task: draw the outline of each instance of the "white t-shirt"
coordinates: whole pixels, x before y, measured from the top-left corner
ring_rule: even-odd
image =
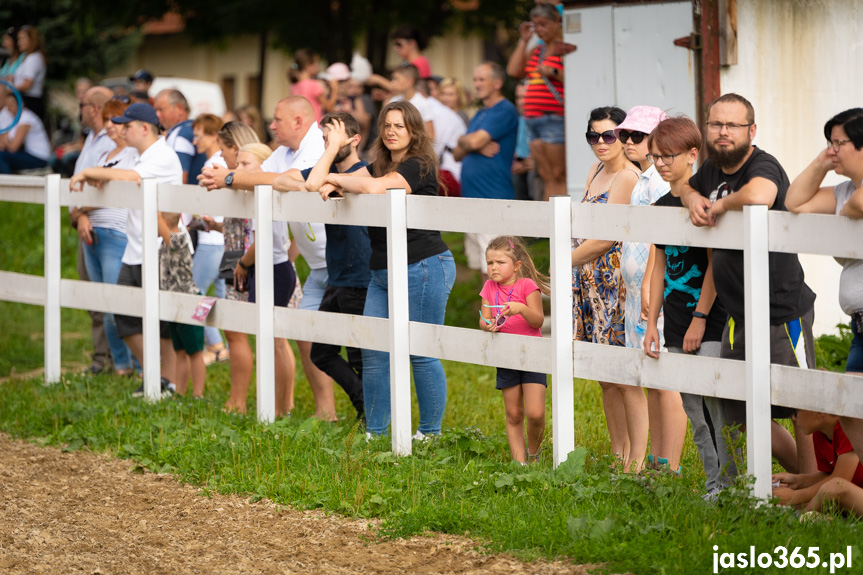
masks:
[[[318,223],[287,222],[294,240],[297,244],[298,249],[311,269],[326,269],[326,230],[324,224]]]
[[[325,149],[322,132],[316,121],[308,131],[297,150],[281,145],[262,165],[262,171],[272,173],[282,173],[292,169],[302,170],[313,167],[324,153]],[[274,265],[288,261],[287,250],[290,244],[287,222],[273,221],[273,251]],[[320,249],[325,251],[326,237],[323,224],[320,224],[321,232],[316,234],[316,241],[320,242]],[[311,262],[304,251],[302,244],[298,243],[299,251],[311,266]]]
[[[433,98],[427,98],[432,113],[435,137],[434,144],[435,153],[440,159],[441,169],[450,171],[460,183],[461,162],[456,161],[451,152],[446,149],[453,149],[457,146],[459,137],[466,133],[467,128],[462,119],[455,111]]]
[[[108,137],[105,129],[103,129],[97,134],[91,130],[86,137],[83,147],[75,164],[74,175],[88,168],[96,166],[98,161],[105,155],[116,148],[115,142]],[[134,151],[135,160],[138,156],[137,151],[132,148],[129,149]],[[130,165],[121,169],[131,169]]]
[[[114,229],[125,234],[128,218],[128,209],[122,208],[99,208],[91,211],[87,214],[93,227]],[[107,167],[120,170],[132,170],[137,163],[139,158],[138,150],[127,145],[109,160],[107,156],[112,150],[106,151],[96,160],[95,167]],[[115,143],[109,139],[112,144]]]
[[[14,74],[14,84],[17,86],[23,79],[33,79],[33,84],[29,90],[23,92],[24,95],[31,97],[42,97],[44,84],[46,73],[45,59],[41,52],[35,52],[27,55]]]
[[[224,246],[224,236],[223,232],[213,231],[206,232],[199,230],[197,240],[199,245],[217,245]],[[204,165],[205,168],[219,166],[227,168],[227,164],[222,156],[221,151],[217,151],[214,155],[207,159]],[[215,222],[224,222],[224,216],[213,216]]]
[[[157,141],[150,145],[140,156],[139,160],[132,169],[138,173],[141,178],[153,178],[159,183],[182,185],[182,167],[175,151],[167,145],[164,138],[160,137]],[[126,227],[127,243],[122,262],[128,265],[142,265],[142,215],[140,210],[129,210],[129,216]]]
[[[49,160],[51,153],[51,146],[43,123],[35,113],[28,109],[24,108],[18,123],[8,133],[9,140],[13,139],[18,130],[22,125],[26,125],[30,127],[24,139],[22,150],[23,151],[41,160]]]

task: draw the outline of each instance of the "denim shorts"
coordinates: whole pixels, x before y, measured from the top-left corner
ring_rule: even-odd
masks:
[[[319,308],[328,284],[328,275],[327,268],[311,269],[302,287],[303,293],[303,297],[300,303],[300,309],[307,310],[317,311]]]
[[[847,361],[846,372],[863,373],[863,334],[855,333],[853,337]]]
[[[551,114],[541,116],[526,118],[527,133],[529,141],[533,141],[538,139],[549,144],[563,145],[565,141],[565,130],[564,117]]]

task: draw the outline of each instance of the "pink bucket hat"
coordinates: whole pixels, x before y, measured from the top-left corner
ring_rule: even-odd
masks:
[[[621,124],[614,129],[615,136],[619,135],[619,131],[622,130],[641,132],[649,135],[662,120],[668,119],[668,115],[660,109],[652,106],[635,106],[629,110],[625,119]]]

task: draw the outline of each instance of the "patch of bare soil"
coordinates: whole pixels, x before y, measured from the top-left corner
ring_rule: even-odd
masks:
[[[375,542],[374,522],[350,519],[321,512],[286,509],[265,500],[253,504],[237,496],[202,496],[199,490],[165,475],[132,473],[133,463],[83,451],[64,453],[55,448],[44,448],[0,435],[0,574],[179,574],[406,573],[427,574],[444,573],[467,574],[586,573],[586,567],[557,562],[524,563],[508,555],[491,555],[475,551],[475,543],[464,538],[435,534],[403,540]]]

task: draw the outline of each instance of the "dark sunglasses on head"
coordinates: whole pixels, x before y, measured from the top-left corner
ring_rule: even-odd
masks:
[[[640,144],[644,139],[648,135],[642,132],[636,131],[618,130],[618,137],[623,144],[627,143],[630,138],[634,144]]]
[[[115,100],[120,102],[124,104],[130,104],[131,100],[130,96],[124,94],[122,95],[116,95],[111,98],[111,100]]]
[[[615,135],[613,130],[609,130],[602,133],[601,134],[595,131],[589,131],[585,134],[588,144],[592,146],[599,143],[600,139],[606,144],[613,144],[617,140],[617,136]]]

